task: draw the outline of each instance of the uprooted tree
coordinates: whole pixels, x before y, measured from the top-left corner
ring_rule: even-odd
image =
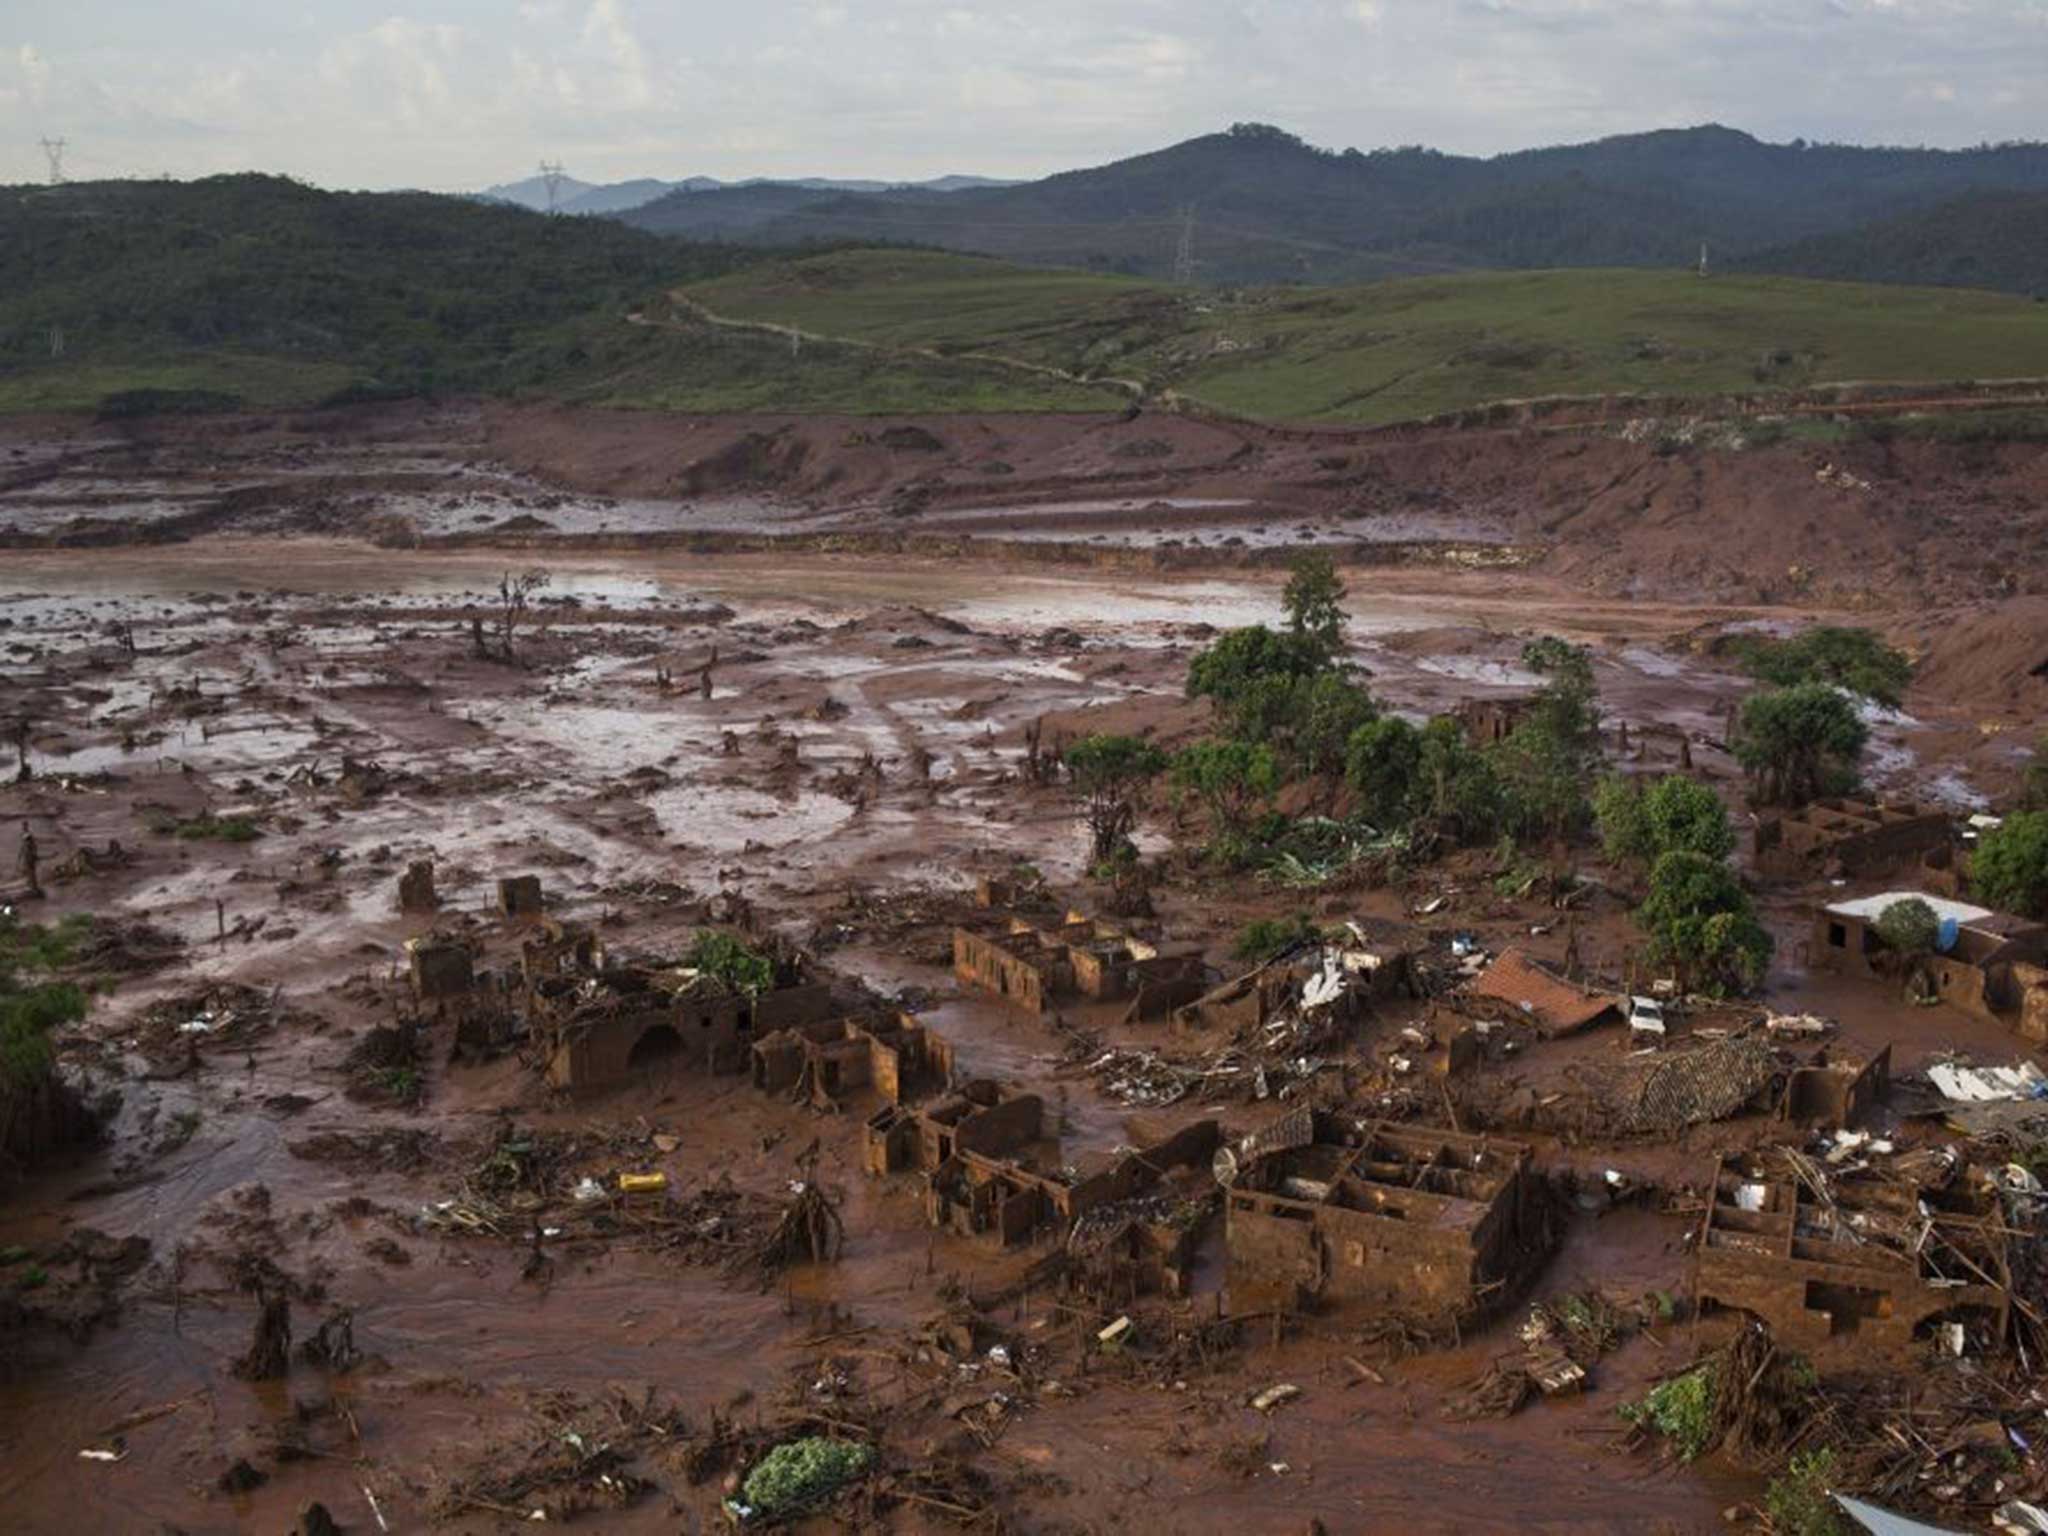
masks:
[[[1130,845],[1145,787],[1166,767],[1166,755],[1155,746],[1132,736],[1098,734],[1083,739],[1065,751],[1064,764],[1091,836],[1091,860],[1098,865],[1120,859]]]
[[[516,632],[529,613],[533,595],[551,585],[551,573],[542,568],[531,568],[521,573],[506,572],[502,574],[499,586],[499,611],[497,623],[501,654],[506,661],[514,660]]]

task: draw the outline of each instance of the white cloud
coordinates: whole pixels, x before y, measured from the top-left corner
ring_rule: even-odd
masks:
[[[620,0],[594,0],[582,29],[582,42],[602,52],[616,70],[620,99],[627,107],[645,107],[652,101],[653,93],[649,80],[646,52],[623,13]]]
[[[38,49],[31,43],[24,43],[19,48],[17,58],[19,73],[23,83],[22,89],[31,102],[40,102],[46,93],[51,68]]]
[[[156,0],[96,0],[92,7],[44,7],[33,41],[0,55],[0,180],[40,175],[34,143],[45,132],[70,136],[81,175],[260,167],[334,184],[474,186],[513,176],[545,155],[587,181],[635,175],[858,174],[905,178],[957,170],[1016,175],[1102,162],[1248,119],[1272,121],[1332,147],[1421,142],[1477,153],[1713,119],[1771,137],[1960,144],[2041,134],[2048,117],[2044,0],[1116,0],[750,0],[745,6],[613,0],[427,0],[305,0],[286,23],[268,0],[194,0],[206,25]]]

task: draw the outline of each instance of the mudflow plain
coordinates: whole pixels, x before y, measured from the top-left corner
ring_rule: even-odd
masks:
[[[0,433],[0,718],[25,721],[27,772],[0,789],[0,839],[21,921],[65,929],[92,1006],[53,1042],[104,1128],[21,1178],[0,1214],[7,1283],[0,1481],[12,1529],[314,1531],[488,1531],[543,1521],[612,1532],[722,1529],[772,1449],[810,1436],[869,1448],[858,1476],[790,1524],[913,1531],[1704,1530],[1756,1527],[1776,1462],[1729,1447],[1686,1460],[1619,1412],[1705,1353],[1741,1349],[1752,1311],[1699,1305],[1698,1248],[1722,1165],[1839,1143],[1786,1114],[1782,1094],[1816,1041],[1764,1033],[1764,1015],[1816,1018],[1837,1060],[1889,1056],[1896,1092],[1855,1123],[1899,1155],[1968,1143],[1911,1095],[1930,1059],[2012,1064],[2033,1049],[2004,1022],[1815,963],[1815,906],[1914,881],[1762,867],[1729,719],[1751,689],[1739,642],[1824,622],[1872,628],[1916,662],[1904,699],[1870,715],[1864,794],[1964,818],[2011,803],[2048,707],[2048,448],[1837,432],[1744,445],[1742,414],[1661,423],[1594,411],[1379,430],[1267,426],[1195,414],[740,418],[507,405],[411,405],[120,422],[14,417]],[[1143,878],[1099,879],[1060,749],[1104,732],[1180,749],[1214,730],[1188,662],[1229,628],[1282,622],[1282,587],[1300,551],[1330,554],[1345,584],[1344,652],[1384,713],[1506,715],[1540,686],[1523,648],[1546,634],[1589,648],[1609,767],[1651,777],[1687,767],[1730,807],[1740,869],[1777,944],[1759,998],[1670,1006],[1670,1039],[1647,1057],[1616,1012],[1573,1033],[1467,999],[1509,950],[1609,999],[1651,986],[1633,876],[1591,840],[1222,872],[1204,860],[1201,809],[1155,785],[1131,829]],[[1353,1246],[1323,1207],[1355,1182],[1383,1204],[1451,1187],[1420,1219],[1447,1227],[1512,1202],[1515,1250],[1450,1300],[1436,1249]],[[1322,932],[1345,991],[1333,1020],[1309,1018],[1323,952],[1250,1014],[1200,1000],[1255,968],[1235,952],[1247,923],[1303,914]],[[1889,1499],[1974,1526],[2032,1486],[2031,1461],[1949,1467],[1946,1420]],[[1749,1093],[1661,1120],[1621,1112],[1647,1064],[1751,1040]],[[955,958],[976,941],[1048,956],[1048,930],[1143,976],[1129,993],[1046,963],[1039,1007],[988,989]],[[1257,1247],[1248,1191],[1291,1116],[1289,1190],[1310,1240],[1289,1260]],[[1939,1326],[1888,1355],[1822,1330],[1816,1368],[1902,1381],[1955,1360]],[[2009,1385],[1975,1423],[2040,1424],[2009,1356],[2034,1335],[1972,1322],[1964,1363]],[[972,1098],[1040,1101],[1031,1133],[976,1162],[945,1131]],[[770,960],[755,1028],[706,979],[708,933]],[[1131,1173],[1130,1154],[1190,1131],[1230,1155]],[[1090,1216],[1067,1208],[1103,1166],[1125,1183]],[[1335,1294],[1344,1265],[1385,1271],[1375,1300]],[[507,637],[500,583],[544,571]],[[767,1002],[805,987],[807,1013],[775,1036]],[[2017,1236],[2001,1297],[2028,1310]],[[801,1063],[792,1082],[766,1067],[771,1034]],[[858,1073],[825,1047],[871,1031]],[[866,1073],[885,1053],[906,1079],[893,1097]]]

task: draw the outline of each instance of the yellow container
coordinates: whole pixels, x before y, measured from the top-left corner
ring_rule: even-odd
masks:
[[[646,1174],[620,1174],[619,1179],[619,1189],[622,1194],[655,1193],[666,1189],[668,1181],[665,1173],[655,1172]]]

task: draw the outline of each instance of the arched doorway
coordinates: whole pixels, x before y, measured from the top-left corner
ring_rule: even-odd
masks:
[[[669,1024],[656,1024],[644,1031],[628,1053],[627,1066],[629,1070],[643,1070],[673,1061],[683,1053],[683,1041],[677,1030]]]

